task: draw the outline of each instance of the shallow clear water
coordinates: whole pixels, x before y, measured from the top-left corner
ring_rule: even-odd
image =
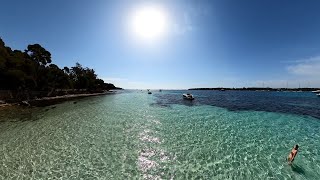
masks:
[[[257,101],[245,101],[241,94],[231,96],[238,100],[235,104],[224,102],[222,98],[220,104],[200,97],[218,97],[210,92],[197,92],[195,102],[181,101],[181,91],[171,91],[155,92],[151,95],[140,91],[133,91],[119,94],[88,98],[77,100],[76,104],[69,102],[42,108],[0,110],[0,179],[46,179],[50,178],[75,179],[214,179],[320,179],[320,121],[317,117],[318,111],[309,114],[273,111],[269,108],[265,111],[250,110],[247,106],[242,106],[239,100],[245,104],[255,103],[266,104],[265,95],[255,94]],[[318,99],[313,99],[307,95],[297,95],[289,93],[285,95],[278,95],[281,111],[298,105],[300,110],[314,104],[318,103]],[[293,166],[288,166],[285,160],[289,152],[294,144],[300,144],[300,149]],[[306,96],[311,99],[302,103],[297,96]],[[268,94],[271,97],[277,96]]]

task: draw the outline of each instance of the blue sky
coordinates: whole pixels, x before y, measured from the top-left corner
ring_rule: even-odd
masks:
[[[52,53],[53,62],[61,67],[74,65],[77,61],[85,66],[95,69],[99,77],[118,86],[125,88],[136,88],[173,89],[199,87],[244,87],[253,86],[286,87],[287,83],[289,87],[320,87],[320,1],[306,1],[280,0],[261,1],[257,0],[185,1],[120,0],[108,1],[71,0],[65,1],[61,0],[49,1],[32,0],[26,1],[11,0],[1,3],[0,20],[0,36],[6,44],[14,49],[24,50],[28,44],[39,43]],[[133,13],[141,7],[159,7],[167,18],[166,25],[166,32],[161,37],[146,41],[133,34],[131,24]]]

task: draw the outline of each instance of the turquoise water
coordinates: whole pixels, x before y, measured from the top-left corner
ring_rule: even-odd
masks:
[[[239,111],[230,111],[224,108],[204,104],[187,106],[179,103],[173,103],[168,106],[157,105],[160,93],[154,92],[151,96],[145,92],[136,91],[119,94],[88,98],[77,100],[76,104],[69,102],[42,108],[0,110],[0,179],[94,179],[320,179],[320,120],[314,117],[287,113],[256,111],[243,110]],[[293,166],[288,166],[285,160],[294,143],[300,145],[300,152],[296,158]]]

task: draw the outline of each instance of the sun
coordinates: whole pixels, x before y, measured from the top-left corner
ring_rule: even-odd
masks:
[[[166,33],[167,27],[167,19],[166,14],[162,9],[154,7],[142,7],[133,12],[133,14],[131,17],[131,26],[133,33],[143,40],[152,40],[157,39],[164,35]]]

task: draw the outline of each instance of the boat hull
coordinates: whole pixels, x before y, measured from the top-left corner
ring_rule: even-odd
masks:
[[[194,100],[194,99],[193,95],[189,94],[183,94],[183,98],[187,100]]]

